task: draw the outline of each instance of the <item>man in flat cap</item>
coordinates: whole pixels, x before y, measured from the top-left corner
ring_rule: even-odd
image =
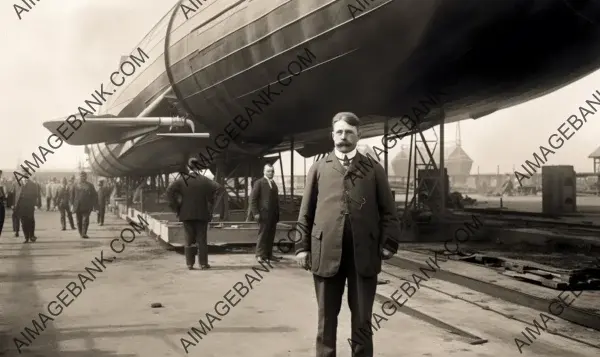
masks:
[[[351,341],[360,341],[352,346],[352,357],[374,357],[372,337],[359,333],[370,326],[378,274],[381,270],[382,260],[391,258],[398,248],[400,225],[396,212],[394,200],[384,169],[375,159],[357,152],[356,148],[360,135],[360,121],[354,113],[342,112],[335,115],[332,121],[332,136],[335,146],[334,151],[314,164],[309,170],[297,224],[308,229],[297,230],[296,259],[300,267],[312,271],[318,306],[318,329],[316,343],[316,357],[336,357],[336,341],[338,318],[346,282],[348,280],[348,301],[351,312]],[[358,178],[356,172],[362,172]]]

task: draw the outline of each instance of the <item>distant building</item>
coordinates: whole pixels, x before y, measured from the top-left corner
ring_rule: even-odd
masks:
[[[461,146],[456,146],[454,150],[447,156],[445,163],[445,167],[447,168],[449,176],[467,176],[470,174],[473,163],[473,161],[468,155],[462,148]]]
[[[48,171],[37,171],[33,173],[33,175],[37,181],[42,182],[50,181],[54,176],[60,181],[64,177],[69,178],[73,176],[78,177],[78,170],[72,170],[70,171],[66,170]],[[8,180],[14,180],[14,170],[3,170],[3,176]],[[19,174],[23,174],[23,172],[19,170]]]
[[[595,151],[591,153],[588,157],[593,159],[593,172],[596,173],[600,173],[600,147],[598,147]]]

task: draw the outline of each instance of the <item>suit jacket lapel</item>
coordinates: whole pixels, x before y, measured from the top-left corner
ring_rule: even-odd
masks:
[[[340,174],[340,175],[345,176],[345,169],[340,162],[336,156],[334,151],[332,151],[327,157],[326,162],[330,164],[332,168]]]
[[[272,189],[276,192],[278,191],[278,187],[275,182],[276,181],[272,180],[272,185],[273,185]]]

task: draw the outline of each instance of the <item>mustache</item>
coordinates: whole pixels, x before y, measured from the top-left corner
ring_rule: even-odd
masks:
[[[353,145],[350,142],[346,141],[340,141],[336,143],[336,146],[348,146]]]

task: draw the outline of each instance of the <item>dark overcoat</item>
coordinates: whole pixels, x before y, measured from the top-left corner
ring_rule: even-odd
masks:
[[[198,220],[207,222],[211,220],[211,208],[215,203],[216,196],[225,191],[218,183],[202,175],[196,174],[184,174],[186,178],[180,177],[171,184],[167,189],[166,195],[171,209],[176,213],[180,221],[193,220]]]
[[[279,204],[278,189],[274,182],[272,189],[266,177],[262,177],[255,182],[253,188],[250,199],[250,205],[253,214],[260,214],[260,220],[262,221],[279,222]]]
[[[41,196],[40,187],[35,183],[30,180],[28,180],[25,184],[21,185],[17,185],[15,192],[15,199],[14,210],[17,215],[23,217],[34,217],[34,207],[36,206],[41,207]]]
[[[59,208],[64,209],[68,208],[71,201],[71,193],[72,189],[73,188],[68,185],[64,186],[61,185],[57,190],[56,197],[56,203]]]
[[[98,206],[106,206],[110,200],[110,196],[112,192],[112,187],[106,186],[99,186],[98,189]]]
[[[80,182],[74,185],[72,193],[73,211],[76,212],[81,212],[88,213],[96,208],[98,198],[96,189],[92,183],[85,181],[87,182]]]
[[[346,216],[350,218],[353,235],[354,257],[357,271],[361,276],[370,277],[377,275],[381,270],[383,247],[394,253],[397,251],[400,234],[400,224],[396,212],[395,204],[384,169],[378,162],[357,152],[351,163],[347,173],[333,152],[310,167],[299,214],[296,243],[296,254],[305,251],[311,252],[312,273],[322,277],[331,277],[337,273],[340,265],[342,250],[342,240]],[[348,209],[349,215],[345,214]]]

